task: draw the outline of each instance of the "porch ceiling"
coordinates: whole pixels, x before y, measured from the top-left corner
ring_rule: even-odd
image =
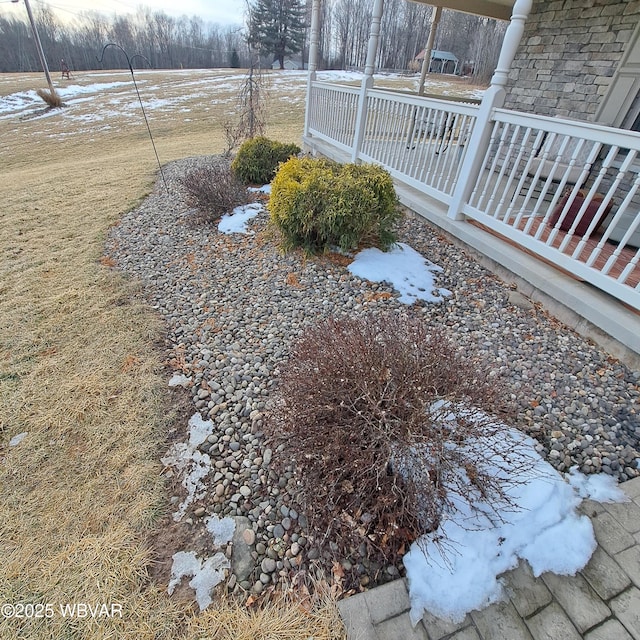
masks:
[[[458,11],[500,19],[508,21],[511,17],[512,11],[515,0],[408,0],[408,1],[451,9]]]

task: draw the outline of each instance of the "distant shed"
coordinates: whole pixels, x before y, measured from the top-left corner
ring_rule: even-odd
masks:
[[[283,63],[285,70],[301,70],[307,67],[300,56],[286,56]],[[277,59],[272,62],[272,69],[280,69],[280,65]]]
[[[433,49],[431,53],[431,59],[429,71],[433,73],[454,74],[458,74],[459,61],[457,57],[451,52]],[[421,65],[425,55],[425,50],[423,49],[415,58],[415,62],[419,65]]]

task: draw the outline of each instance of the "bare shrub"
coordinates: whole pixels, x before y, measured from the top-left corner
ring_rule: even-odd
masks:
[[[196,209],[204,220],[211,222],[218,220],[224,213],[229,213],[236,207],[254,201],[255,197],[248,191],[246,186],[233,174],[227,162],[194,169],[189,172],[180,181],[186,191],[185,199],[188,205]]]
[[[227,144],[224,154],[227,158],[235,148],[242,142],[256,137],[263,136],[266,126],[266,92],[264,86],[264,77],[259,66],[255,64],[253,54],[250,66],[237,97],[236,106],[236,111],[238,118],[236,123],[229,119],[223,123],[223,127]]]
[[[457,348],[443,332],[426,327],[423,322],[401,315],[384,315],[355,319],[331,319],[307,331],[294,347],[288,362],[282,368],[276,403],[267,427],[275,441],[286,442],[286,461],[293,465],[302,494],[297,497],[317,531],[336,544],[345,558],[364,541],[369,558],[396,562],[420,534],[436,529],[445,510],[462,501],[473,509],[480,498],[500,506],[511,505],[504,485],[514,479],[508,452],[496,442],[487,448],[485,438],[504,432],[505,426],[488,412],[504,413],[495,380],[482,365],[481,360]]]
[[[58,108],[63,106],[62,100],[58,94],[54,91],[50,91],[43,89],[38,89],[36,92],[39,97],[44,101],[52,108]]]

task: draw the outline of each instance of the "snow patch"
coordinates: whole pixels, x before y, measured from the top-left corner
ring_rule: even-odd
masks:
[[[248,187],[248,191],[250,192],[259,193],[270,194],[271,192],[271,184],[267,184],[260,187]]]
[[[168,383],[169,387],[181,386],[186,388],[191,381],[191,377],[187,377],[186,375],[182,374],[174,373]]]
[[[568,482],[574,489],[579,496],[584,499],[591,499],[596,501],[609,503],[614,502],[628,502],[631,500],[626,495],[619,487],[617,481],[611,476],[604,474],[594,474],[587,476],[578,471],[578,467],[572,467],[567,475]]]
[[[28,434],[28,432],[22,432],[12,437],[9,442],[9,446],[12,447],[16,446],[21,443]]]
[[[518,458],[531,460],[530,470],[521,478],[522,483],[504,487],[506,492],[516,508],[500,509],[496,518],[490,507],[479,498],[476,512],[462,501],[456,503],[455,508],[445,514],[439,529],[416,540],[403,559],[407,572],[411,603],[410,617],[415,626],[426,610],[441,618],[460,622],[469,611],[482,608],[503,598],[503,585],[499,575],[517,566],[520,560],[527,560],[536,577],[547,571],[562,575],[573,575],[586,565],[597,545],[590,519],[575,511],[584,496],[617,500],[623,496],[605,479],[585,478],[574,471],[567,482],[536,452],[534,440],[510,428],[503,442]],[[497,443],[487,441],[486,446],[491,449]],[[497,468],[495,475],[505,473]]]
[[[384,252],[376,248],[365,249],[357,254],[353,262],[348,266],[348,270],[356,276],[370,281],[390,283],[400,294],[399,301],[406,304],[412,304],[419,299],[429,302],[440,302],[447,296],[452,295],[449,290],[435,287],[434,273],[442,271],[442,268],[426,259],[421,254],[405,243],[395,244],[389,251]]]
[[[212,603],[211,592],[224,578],[224,569],[230,568],[230,563],[223,553],[219,552],[212,557],[203,562],[192,552],[179,551],[172,556],[173,560],[170,579],[167,590],[169,595],[172,595],[183,577],[193,577],[188,584],[195,592],[197,602],[201,611],[205,609]]]
[[[261,203],[250,203],[235,208],[231,213],[223,215],[218,225],[218,230],[224,234],[238,233],[249,234],[247,227],[247,223],[265,209]]]
[[[221,546],[232,540],[233,535],[235,531],[235,521],[231,518],[226,517],[221,519],[214,515],[205,519],[206,528],[213,537],[214,545]]]
[[[208,454],[200,452],[197,448],[213,431],[213,422],[209,420],[204,421],[199,414],[194,414],[190,419],[188,424],[190,429],[188,442],[174,444],[160,461],[167,467],[173,467],[178,473],[183,475],[182,486],[186,488],[188,494],[173,515],[174,522],[180,521],[189,506],[194,500],[203,497],[205,490],[202,480],[208,475],[211,468],[211,460]]]

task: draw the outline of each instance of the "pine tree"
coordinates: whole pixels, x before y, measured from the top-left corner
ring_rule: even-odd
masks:
[[[236,48],[233,48],[231,55],[230,63],[230,67],[233,68],[240,68],[240,60],[238,52]]]
[[[284,69],[284,59],[286,55],[298,53],[302,50],[305,35],[304,8],[301,0],[255,0],[251,6],[250,17],[249,44],[256,48],[263,55],[273,55],[280,65],[280,69]]]

